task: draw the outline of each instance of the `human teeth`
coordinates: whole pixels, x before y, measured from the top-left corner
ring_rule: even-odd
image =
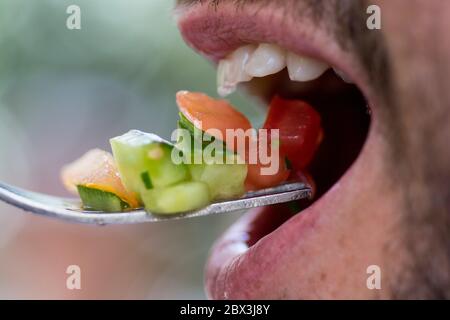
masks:
[[[287,67],[290,79],[293,81],[299,81],[304,82],[313,80],[321,76],[330,66],[324,62],[305,56],[296,54],[289,52],[275,44],[262,43],[258,45],[247,45],[239,48],[219,62],[217,73],[217,90],[220,96],[227,96],[235,91],[239,83],[249,81],[256,77],[264,77],[268,75],[277,73]],[[336,73],[346,82],[351,83],[346,75],[340,71],[333,68]]]
[[[256,50],[254,51],[245,67],[245,72],[251,76],[256,77],[262,77],[279,72],[286,67],[286,51],[278,46],[273,44],[260,44]]]
[[[237,86],[236,82],[228,80],[226,80],[230,78],[231,61],[224,59],[219,62],[217,70],[217,91],[219,95],[223,97],[227,96],[235,91]]]
[[[343,71],[339,70],[340,69],[333,68],[334,72],[345,82],[348,83],[352,83],[352,82],[349,78]]]
[[[317,78],[323,74],[329,67],[326,63],[315,59],[304,56],[299,55],[289,52],[287,55],[287,65],[289,76],[292,81],[308,81],[313,80]]]
[[[253,77],[247,74],[244,70],[244,68],[248,61],[252,53],[255,51],[256,47],[255,45],[248,45],[239,48],[232,53],[224,59],[220,61],[218,65],[217,76],[217,88],[219,95],[226,96],[232,93],[236,90],[237,85],[241,82],[250,81]]]

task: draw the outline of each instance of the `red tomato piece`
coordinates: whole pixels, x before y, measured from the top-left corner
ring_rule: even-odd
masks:
[[[306,102],[299,100],[285,100],[275,95],[270,105],[268,114],[263,128],[268,129],[280,129],[280,152],[286,156],[293,170],[302,170],[306,168],[313,158],[322,138],[323,131],[321,125],[321,119],[319,113],[315,110]]]
[[[278,170],[273,174],[263,174],[262,169],[270,166],[268,165],[264,165],[259,161],[262,160],[258,158],[258,162],[255,164],[248,164],[247,178],[245,182],[246,190],[249,191],[272,187],[276,186],[286,181],[290,174],[290,170],[286,166],[285,157],[281,152],[276,160],[278,163]],[[268,150],[271,150],[271,143],[269,139],[267,142],[268,146]],[[258,150],[252,150],[250,147],[248,152],[258,152]],[[248,154],[246,159],[249,159]]]

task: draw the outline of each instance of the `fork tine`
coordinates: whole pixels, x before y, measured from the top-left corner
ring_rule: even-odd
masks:
[[[226,213],[240,211],[261,206],[292,201],[311,197],[311,187],[302,182],[298,182],[286,184],[273,188],[266,189],[248,193],[244,197],[237,199],[218,202],[213,203],[206,207],[196,211],[182,213],[174,215],[159,215],[148,213],[143,210],[135,210],[127,212],[107,213],[89,211],[83,211],[79,200],[75,199],[68,199],[47,195],[26,190],[13,186],[7,184],[0,181],[0,200],[26,211],[50,217],[57,218],[72,222],[88,224],[96,224],[100,225],[111,224],[132,224],[146,222],[153,222],[186,218],[203,216],[213,214]]]

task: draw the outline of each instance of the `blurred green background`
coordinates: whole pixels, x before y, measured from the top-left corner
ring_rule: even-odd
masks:
[[[60,168],[89,149],[97,147],[109,150],[108,139],[132,128],[156,133],[168,139],[176,125],[177,113],[174,96],[181,89],[204,91],[215,96],[215,70],[210,64],[190,50],[182,41],[172,15],[173,0],[94,0],[76,1],[54,0],[0,0],[0,180],[23,187],[57,195],[66,195],[59,180]],[[214,241],[237,216],[213,217],[152,225],[101,227],[74,225],[26,214],[0,203],[0,298],[40,298],[189,299],[204,298],[203,283],[203,270],[209,249]],[[66,289],[66,268],[73,263],[81,267],[82,290]],[[66,25],[66,7],[76,3],[81,9],[81,30],[67,30]],[[258,110],[241,97],[234,96],[230,99],[253,120],[258,121]]]

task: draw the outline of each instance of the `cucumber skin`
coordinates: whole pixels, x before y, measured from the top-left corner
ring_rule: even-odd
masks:
[[[153,188],[159,188],[169,186],[188,179],[189,175],[187,167],[183,164],[175,164],[172,162],[171,153],[174,146],[170,143],[155,135],[146,133],[137,130],[133,130],[123,135],[112,139],[110,141],[114,157],[116,162],[123,182],[126,188],[130,192],[134,192],[139,195],[147,189],[141,175],[148,172]],[[152,159],[148,156],[149,152],[155,148],[159,148],[163,155],[158,159]]]
[[[124,201],[116,195],[112,193],[101,190],[80,185],[78,185],[77,188],[78,192],[83,204],[83,207],[87,210],[109,212],[121,212],[130,209],[130,205]]]
[[[195,131],[200,129],[196,129],[194,125],[186,118],[182,112],[179,112],[179,116],[178,125],[179,128],[188,130],[193,137],[195,135]]]
[[[157,214],[171,214],[195,210],[206,206],[210,203],[211,199],[208,186],[204,183],[200,182],[183,182],[175,185],[163,188],[157,188],[143,191],[141,195],[146,209],[149,212]]]
[[[210,135],[198,128],[194,126],[194,124],[190,122],[182,112],[179,112],[178,128],[186,130],[190,133],[192,146],[187,146],[181,143],[176,145],[186,154],[190,153],[195,152],[193,140],[196,139],[201,141],[200,145],[203,150],[207,146],[212,142],[216,140],[216,138]],[[226,146],[225,142],[219,140],[223,150],[226,150]]]

